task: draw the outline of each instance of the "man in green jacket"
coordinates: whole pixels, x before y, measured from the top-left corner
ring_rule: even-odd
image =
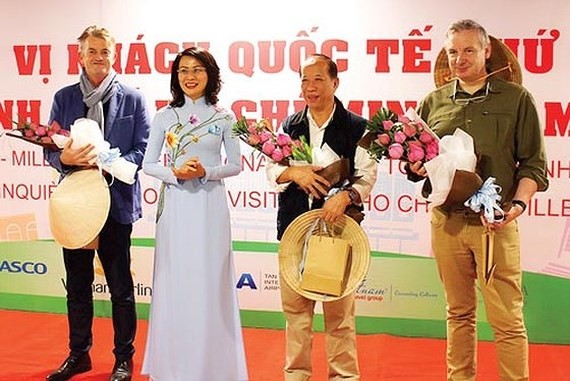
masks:
[[[497,351],[500,380],[529,380],[527,334],[523,316],[522,274],[517,220],[524,212],[535,192],[547,190],[546,158],[543,140],[536,108],[532,97],[527,90],[512,81],[517,79],[510,67],[518,62],[509,51],[495,51],[508,48],[487,34],[484,28],[473,20],[461,20],[452,24],[447,31],[443,57],[448,62],[444,69],[449,74],[438,89],[427,95],[420,104],[417,112],[439,137],[452,134],[459,127],[472,137],[478,159],[477,171],[483,180],[493,177],[501,188],[500,195],[504,218],[497,220],[489,220],[461,204],[433,207],[431,218],[431,230],[432,246],[445,291],[447,307],[447,380],[475,381],[476,373],[476,334],[477,280],[484,299],[488,321],[493,329]],[[485,251],[481,236],[490,230],[494,233],[494,276],[487,282],[485,278]],[[419,179],[426,176],[425,168],[420,162],[407,165],[410,175]],[[515,62],[502,62],[497,68],[488,66],[498,56],[512,57]],[[436,81],[438,67],[436,62]]]

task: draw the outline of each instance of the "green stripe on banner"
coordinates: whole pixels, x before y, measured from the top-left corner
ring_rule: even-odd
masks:
[[[155,245],[155,239],[153,238],[132,238],[131,242],[132,246],[141,247],[154,247]]]
[[[562,278],[535,273],[523,272],[523,288],[525,299],[525,321],[529,334],[529,338],[532,342],[555,343],[566,344],[570,344],[570,296],[567,294],[570,289],[570,279]]]
[[[0,307],[4,309],[15,310],[41,312],[56,313],[67,313],[66,303],[66,299],[61,297],[44,296],[28,295],[22,294],[0,293],[0,301],[1,299]]]
[[[32,295],[16,294],[0,293],[0,308],[8,310],[15,310],[37,312],[67,314],[66,297],[61,297]],[[110,317],[112,313],[111,305],[110,301],[94,300],[94,315],[101,317]],[[138,318],[148,320],[150,305],[145,303],[137,303],[136,305]]]
[[[444,321],[420,319],[386,318],[380,317],[367,317],[357,316],[356,320],[357,334],[386,334],[407,337],[419,337],[446,338],[446,326]],[[285,320],[282,312],[241,310],[241,314],[242,326],[256,328],[281,329],[285,329]],[[478,339],[485,341],[493,341],[493,336],[492,331],[487,323],[478,322]],[[316,332],[324,332],[324,320],[322,314],[315,314],[313,327]],[[565,343],[558,341],[554,341],[551,343]]]
[[[238,241],[232,241],[232,247],[234,251],[245,251],[255,253],[264,253],[273,255],[277,255],[279,243]],[[374,257],[397,258],[404,258],[411,259],[409,258],[426,259],[426,257],[398,254],[387,252],[371,251],[371,256]],[[155,238],[133,238],[131,241],[131,245],[135,247],[154,247],[155,243]],[[54,243],[54,240],[48,239],[43,240],[29,241],[0,242],[0,246],[5,245],[6,248],[12,245],[16,247],[28,244],[50,243]]]
[[[244,251],[256,253],[264,253],[268,254],[277,255],[279,243],[255,242],[237,241],[233,241],[233,251]],[[412,258],[425,259],[425,257],[414,257],[405,255],[389,253],[385,252],[371,251],[371,256],[374,257],[407,258]]]
[[[357,332],[360,334],[376,334],[383,333],[400,336],[417,337],[429,337],[444,338],[446,333],[445,323],[441,321],[391,318],[363,317],[356,317]],[[241,310],[242,325],[248,327],[260,327],[259,322],[263,328],[278,329],[285,329],[285,319],[282,312]],[[313,327],[316,332],[324,332],[324,320],[322,314],[315,314]]]
[[[358,334],[387,334],[410,337],[422,337],[445,338],[446,330],[444,321],[420,319],[411,319],[357,316],[356,321]],[[527,295],[525,310],[555,311],[562,316],[570,316],[570,303],[561,303],[559,297],[545,297],[545,295],[555,295],[558,290],[568,287],[569,281],[565,279],[526,273],[524,279],[526,284],[525,290],[536,290],[531,292],[525,291]],[[570,336],[567,320],[563,319],[552,319],[552,314],[525,313],[530,343],[570,344]],[[52,313],[66,313],[66,298],[56,297],[27,295],[0,293],[0,307],[4,309]],[[242,326],[255,328],[284,329],[285,323],[283,312],[277,311],[241,310]],[[95,316],[107,317],[111,316],[111,305],[109,301],[96,301],[94,303]],[[492,331],[488,323],[478,322],[478,339],[486,341],[494,340]],[[140,319],[148,319],[149,313],[149,304],[137,303],[137,314]],[[315,314],[314,327],[316,331],[322,332],[324,328],[322,314]],[[567,296],[562,299],[568,300]]]
[[[279,243],[234,241],[232,247],[234,251],[241,251],[255,253],[277,255]],[[396,254],[387,252],[371,251],[371,257],[398,258],[409,258],[426,259],[425,257]],[[132,238],[132,245],[136,247],[154,247],[154,239],[150,238]]]

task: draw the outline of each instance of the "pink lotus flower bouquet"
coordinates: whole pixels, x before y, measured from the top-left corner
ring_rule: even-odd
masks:
[[[55,151],[61,149],[55,143],[52,137],[56,134],[65,136],[69,136],[69,131],[65,130],[55,121],[49,125],[45,125],[28,122],[13,122],[16,126],[16,128],[6,133],[7,136],[15,137],[40,146],[49,150]]]
[[[368,133],[359,141],[359,145],[367,150],[374,159],[379,161],[383,158],[393,159],[397,159],[413,163],[418,161],[425,162],[430,160],[438,155],[439,147],[439,139],[417,115],[411,108],[406,115],[398,115],[386,108],[381,108],[371,119],[368,123],[367,127]]]
[[[249,122],[243,117],[234,124],[233,129],[234,134],[247,144],[256,150],[266,155],[274,161],[284,165],[290,165],[290,160],[304,161],[308,163],[312,163],[312,156],[311,149],[304,137],[299,140],[293,140],[288,134],[280,132],[275,133],[272,125],[265,119]]]

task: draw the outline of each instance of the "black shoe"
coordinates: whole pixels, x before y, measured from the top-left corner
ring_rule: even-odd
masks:
[[[116,362],[114,367],[113,372],[110,378],[110,381],[130,381],[132,376],[133,364],[131,359],[127,360],[121,361]]]
[[[64,381],[68,380],[75,375],[86,372],[92,369],[91,361],[90,357],[88,353],[80,356],[76,356],[70,355],[63,363],[60,368],[48,375],[46,378],[47,381]]]

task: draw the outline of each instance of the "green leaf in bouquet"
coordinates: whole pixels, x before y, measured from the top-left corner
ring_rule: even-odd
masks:
[[[294,143],[292,150],[292,155],[291,155],[294,160],[302,161],[306,161],[308,164],[312,163],[312,149],[308,143],[304,135],[302,135],[298,141],[298,143]]]

